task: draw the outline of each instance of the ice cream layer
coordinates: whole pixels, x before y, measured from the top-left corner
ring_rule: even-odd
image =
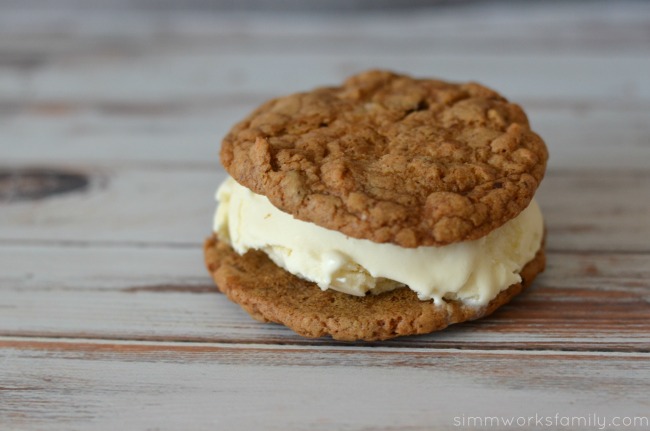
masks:
[[[337,231],[326,229],[315,224],[299,220],[273,206],[266,197],[254,193],[229,177],[217,190],[218,206],[214,221],[214,229],[220,240],[228,243],[239,255],[253,249],[264,251],[274,263],[297,276],[314,282],[322,289],[332,289],[352,295],[362,296],[369,292],[374,294],[405,286],[416,292],[421,300],[459,299],[468,304],[479,306],[486,304],[501,291],[521,280],[519,272],[527,262],[531,261],[541,246],[543,234],[543,218],[535,200],[515,218],[478,240],[461,242],[439,247],[428,246],[407,248],[388,243],[376,243],[368,240],[351,238]]]

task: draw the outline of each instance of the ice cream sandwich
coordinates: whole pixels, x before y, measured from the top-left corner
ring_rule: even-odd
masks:
[[[388,71],[372,70],[348,78],[341,86],[320,88],[267,101],[231,129],[221,144],[221,161],[229,176],[217,191],[218,204],[212,234],[204,244],[206,265],[219,289],[258,320],[283,324],[305,337],[331,336],[340,340],[375,340],[433,332],[452,324],[487,316],[527,287],[545,267],[543,218],[533,196],[544,176],[548,154],[544,141],[531,130],[524,110],[490,89],[475,83],[452,83],[431,79],[417,79]]]

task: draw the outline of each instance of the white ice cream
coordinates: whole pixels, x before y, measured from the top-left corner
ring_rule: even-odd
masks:
[[[389,243],[376,243],[368,240],[351,238],[337,231],[327,229],[308,222],[298,220],[274,207],[266,197],[256,194],[229,178],[218,188],[217,197],[219,204],[214,221],[214,229],[220,240],[228,242],[237,253],[242,254],[251,249],[262,250],[278,265],[297,276],[314,282],[323,290],[330,288],[352,295],[363,296],[368,292],[378,293],[406,285],[423,300],[433,299],[438,304],[443,298],[460,300],[478,306],[486,304],[502,290],[521,280],[519,272],[535,255],[541,245],[543,234],[543,218],[535,200],[517,217],[480,239],[436,247],[405,248]]]

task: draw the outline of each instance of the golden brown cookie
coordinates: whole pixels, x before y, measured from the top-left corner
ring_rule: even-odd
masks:
[[[449,301],[444,305],[436,305],[431,301],[420,301],[412,290],[403,288],[380,294],[357,297],[330,290],[323,291],[315,284],[296,277],[274,264],[262,251],[250,251],[242,256],[234,252],[229,245],[219,242],[215,235],[206,240],[204,247],[206,266],[220,290],[257,320],[284,324],[299,334],[308,337],[318,337],[329,335],[338,340],[383,340],[399,336],[422,334],[442,329],[452,324],[479,318],[490,314],[526,288],[545,267],[545,254],[542,246],[534,258],[521,270],[522,281],[505,289],[484,307],[473,307],[458,301]]]
[[[227,171],[241,184],[259,194],[266,195],[275,206],[299,219],[341,232],[352,237],[392,243],[405,247],[441,245],[480,238],[519,214],[530,202],[544,174],[548,155],[544,142],[530,129],[526,115],[518,105],[510,103],[496,92],[475,83],[457,84],[428,79],[419,79],[384,71],[370,71],[349,78],[341,87],[329,87],[279,98],[265,103],[232,129],[222,142],[221,159]]]

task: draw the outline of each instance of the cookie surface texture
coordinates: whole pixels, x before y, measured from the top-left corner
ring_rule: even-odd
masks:
[[[415,293],[406,287],[381,294],[362,297],[353,296],[331,290],[322,291],[313,283],[301,279],[276,266],[262,251],[250,251],[241,257],[226,244],[212,236],[204,243],[205,263],[219,289],[231,300],[239,305],[257,320],[283,324],[299,334],[308,337],[318,337],[330,335],[335,339],[347,341],[360,340],[385,340],[393,337],[428,333],[443,329],[452,324],[475,319],[488,315],[507,302],[529,285],[545,267],[545,255],[542,247],[534,258],[521,270],[522,282],[511,286],[500,294],[484,307],[472,307],[457,301],[449,301],[442,305],[436,305],[431,301],[420,301]]]
[[[441,245],[480,238],[516,216],[527,207],[544,175],[548,154],[544,142],[530,129],[526,115],[518,105],[511,103],[494,91],[475,83],[455,84],[429,79],[419,79],[384,71],[371,71],[350,77],[341,87],[325,87],[272,100],[262,105],[229,132],[222,142],[221,161],[230,175],[256,193],[267,196],[275,206],[297,218],[358,238],[410,247]]]

